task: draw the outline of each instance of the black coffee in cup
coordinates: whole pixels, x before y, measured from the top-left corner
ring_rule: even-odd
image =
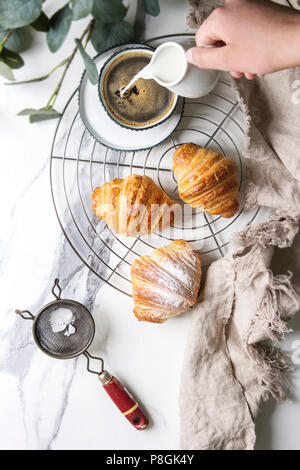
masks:
[[[175,103],[176,95],[160,85],[155,80],[139,78],[131,89],[121,96],[120,92],[130,82],[132,78],[150,62],[151,58],[151,54],[141,51],[129,51],[121,54],[112,60],[108,66],[104,71],[101,94],[103,103],[113,118],[120,123],[126,126],[137,128],[149,127],[161,121],[169,114]]]

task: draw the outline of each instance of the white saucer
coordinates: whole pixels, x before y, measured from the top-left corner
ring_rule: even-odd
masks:
[[[179,123],[183,112],[184,99],[180,97],[173,113],[167,120],[149,129],[143,130],[136,130],[124,128],[120,126],[109,117],[99,99],[97,85],[92,85],[87,78],[86,73],[84,73],[79,86],[79,112],[84,125],[95,139],[100,143],[111,149],[126,151],[132,151],[145,150],[159,144],[169,137]],[[110,56],[128,45],[114,47],[98,55],[95,60],[99,73],[104,64]],[[140,44],[132,44],[129,46],[140,46]]]

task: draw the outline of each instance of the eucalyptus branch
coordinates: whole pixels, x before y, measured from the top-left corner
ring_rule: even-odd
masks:
[[[2,51],[5,44],[8,40],[15,30],[17,28],[13,28],[11,29],[10,29],[1,41],[0,44],[0,55]]]
[[[46,103],[45,109],[48,110],[48,109],[53,107],[56,100],[57,96],[59,92],[60,87],[58,86],[57,86],[51,96],[47,104]]]
[[[59,68],[66,64],[68,58],[65,58],[58,64],[48,72],[48,73],[41,76],[26,80],[11,82],[5,82],[4,84],[8,86],[15,85],[19,85],[24,84],[37,82],[42,81],[46,79],[50,76]]]
[[[57,85],[46,106],[46,110],[47,109],[54,106],[56,100],[68,70],[78,50],[78,46],[76,45],[71,54],[66,60],[66,65],[62,75]],[[86,35],[90,36],[92,30],[95,22],[93,18],[89,23],[85,29],[80,37],[80,41],[82,41]]]
[[[62,70],[58,77],[58,81],[46,105],[40,109],[28,108],[24,109],[17,114],[21,116],[28,116],[31,123],[51,119],[57,119],[61,114],[53,108],[71,64],[78,50],[84,63],[86,76],[92,85],[96,85],[98,80],[98,70],[95,62],[85,50],[90,41],[96,52],[100,53],[116,45],[130,43],[135,39],[135,28],[125,19],[127,10],[123,0],[100,0],[64,0],[50,18],[43,10],[43,5],[47,0],[16,0],[12,1],[0,0],[0,75],[11,81],[5,85],[15,85],[39,82],[45,80],[61,68]],[[80,38],[74,38],[75,46],[69,55],[46,73],[29,79],[15,81],[13,69],[18,69],[23,66],[24,62],[20,54],[28,45],[25,40],[26,27],[30,25],[37,31],[45,34],[46,39],[49,50],[54,54],[61,47],[68,35],[73,21],[82,20],[90,15],[91,19],[81,34]],[[159,0],[139,0],[140,9],[144,16],[144,11],[153,16],[157,16],[159,12]],[[29,5],[25,9],[25,3]]]
[[[86,48],[91,36],[92,28],[91,28],[88,33],[86,37],[84,45],[83,44],[84,49]],[[96,21],[94,20],[93,20],[94,22]]]

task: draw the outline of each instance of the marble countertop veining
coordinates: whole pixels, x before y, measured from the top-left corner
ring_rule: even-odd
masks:
[[[188,313],[162,325],[139,324],[133,315],[131,299],[102,283],[81,263],[62,234],[53,207],[49,183],[49,154],[56,122],[51,120],[31,126],[26,119],[15,116],[24,107],[41,107],[59,78],[55,75],[45,82],[25,86],[9,87],[0,86],[0,108],[2,153],[0,179],[1,216],[0,263],[1,304],[0,327],[0,449],[176,449],[178,445],[178,398],[180,378],[185,342],[190,320]],[[111,371],[132,390],[151,418],[152,424],[148,431],[136,432],[115,408],[101,388],[96,376],[86,373],[86,360],[83,356],[67,361],[54,360],[38,351],[33,341],[30,322],[26,322],[14,315],[14,308],[27,309],[35,313],[52,298],[51,290],[55,276],[60,279],[63,290],[63,297],[76,299],[92,309],[96,324],[96,336],[90,351],[104,358],[107,369]],[[299,433],[291,421],[294,411],[293,404],[289,402],[283,405],[270,406],[259,420],[258,448],[292,448],[296,446]],[[166,0],[161,2],[162,11],[159,18],[146,18],[146,38],[162,34],[186,32],[185,18],[188,10],[188,1]],[[23,55],[27,66],[16,73],[17,78],[28,78],[47,71],[66,55],[72,46],[71,34],[60,51],[53,55],[48,52],[46,42],[33,37],[32,48]],[[60,110],[78,84],[83,69],[80,57],[76,57],[57,103]],[[78,35],[86,20],[81,20],[72,25],[73,32]],[[50,15],[58,0],[53,0],[48,6]]]

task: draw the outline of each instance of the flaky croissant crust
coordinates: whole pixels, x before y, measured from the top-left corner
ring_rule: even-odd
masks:
[[[131,271],[133,287],[134,313],[139,320],[157,323],[161,323],[172,317],[184,312],[191,306],[196,303],[201,280],[201,256],[199,251],[195,249],[191,244],[183,240],[176,240],[167,246],[155,250],[149,255],[141,257],[135,260],[132,266]]]
[[[155,230],[160,229],[168,225],[173,225],[176,210],[180,208],[165,192],[154,183],[152,179],[145,175],[138,175],[132,174],[123,179],[119,178],[113,180],[94,190],[92,196],[92,207],[94,212],[97,217],[104,220],[109,227],[113,229],[115,233],[127,236],[136,236],[148,234]]]
[[[179,195],[182,200],[195,208],[199,208],[213,215],[219,214],[223,217],[229,218],[233,216],[239,208],[238,197],[238,173],[236,163],[230,158],[224,157],[221,153],[208,149],[204,148],[192,143],[186,143],[177,148],[173,157],[173,170],[177,178]]]

